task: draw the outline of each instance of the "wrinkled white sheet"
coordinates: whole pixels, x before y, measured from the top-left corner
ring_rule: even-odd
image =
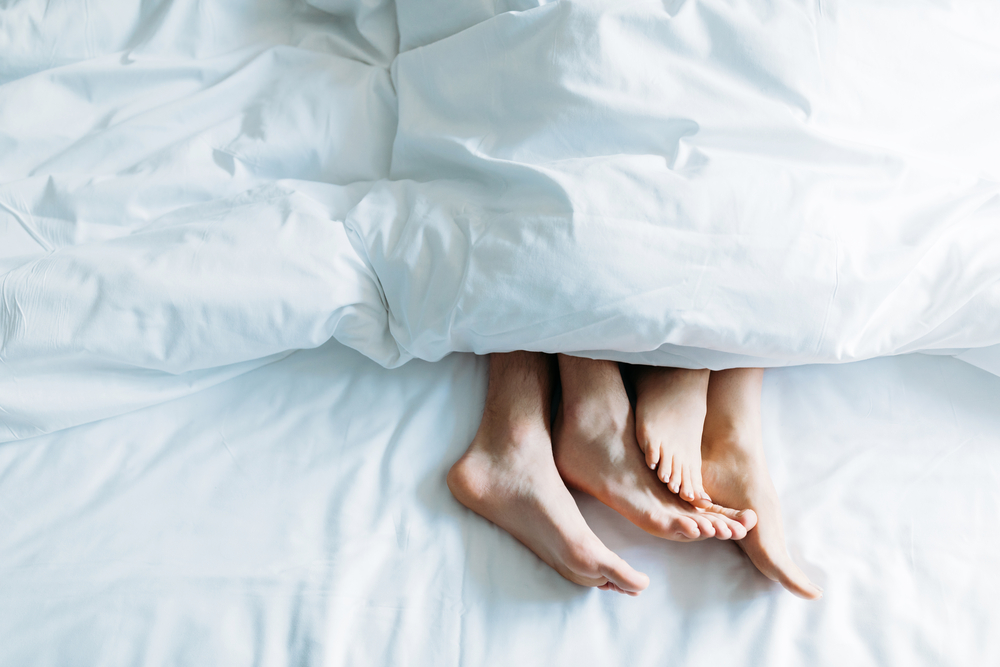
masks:
[[[1000,415],[1000,379],[951,358],[914,355],[835,366],[776,369],[765,372],[764,418],[767,455],[784,507],[790,552],[826,591],[821,602],[804,602],[761,577],[730,543],[675,544],[652,538],[592,499],[577,496],[585,517],[601,538],[652,579],[649,589],[636,599],[571,585],[506,533],[454,502],[443,480],[448,466],[462,453],[479,423],[487,372],[482,358],[455,354],[433,365],[419,360],[390,371],[335,343],[316,350],[304,351],[188,397],[114,418],[0,446],[0,664],[38,667],[200,665],[358,665],[387,666],[516,665],[729,665],[736,667],[891,665],[942,667],[997,664],[1000,654],[996,609],[1000,586],[995,564],[1000,544]]]
[[[997,550],[997,379],[947,355],[1000,374],[1000,135],[995,127],[1000,105],[999,8],[980,2],[668,3],[360,1],[273,2],[165,0],[86,7],[24,0],[0,8],[0,442],[0,664],[579,664],[583,661],[616,664],[993,664],[999,656],[991,610],[1000,588],[990,565]],[[579,503],[603,539],[654,578],[651,590],[635,601],[573,588],[505,534],[454,503],[442,475],[475,432],[485,383],[482,362],[460,354],[387,372],[341,343],[388,367],[463,351],[538,349],[680,365],[780,365],[840,361],[920,351],[943,355],[769,371],[766,392],[769,455],[787,510],[792,553],[828,592],[812,607],[772,588],[725,544],[673,545],[650,539],[585,497]]]

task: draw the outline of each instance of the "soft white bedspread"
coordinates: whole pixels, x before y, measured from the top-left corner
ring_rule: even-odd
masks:
[[[994,664],[1000,655],[992,609],[997,596],[999,378],[955,360],[951,354],[1000,375],[1000,88],[999,11],[993,3],[879,2],[667,3],[368,1],[272,2],[168,0],[78,6],[22,0],[0,8],[0,442],[0,664],[901,664]],[[769,586],[728,544],[675,545],[653,540],[586,497],[579,504],[604,541],[653,577],[651,589],[635,601],[571,586],[503,532],[456,505],[443,484],[443,473],[469,441],[479,420],[485,380],[481,359],[449,351],[564,350],[653,363],[711,366],[847,361],[920,350],[940,354],[768,371],[765,390],[768,454],[786,509],[792,553],[827,591],[811,606]]]
[[[315,347],[332,336],[387,366],[456,351],[561,350],[650,363],[712,367],[836,362],[916,351],[962,354],[995,371],[1000,360],[1000,136],[994,121],[1000,106],[1000,9],[980,2],[915,10],[910,3],[776,3],[766,9],[716,2],[610,3],[557,2],[505,14],[472,3],[446,21],[415,3],[388,4],[322,3],[251,9],[238,3],[165,2],[114,15],[105,26],[27,1],[5,10],[0,120],[0,213],[5,249],[0,287],[3,429],[6,440],[97,419],[210,385],[295,349]],[[100,377],[101,392],[80,391]]]

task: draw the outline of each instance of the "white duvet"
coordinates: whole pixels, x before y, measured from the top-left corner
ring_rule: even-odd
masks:
[[[241,4],[168,2],[83,23],[28,1],[5,8],[0,40],[0,438],[17,439],[115,415],[198,390],[333,337],[390,368],[415,358],[436,360],[453,351],[556,350],[654,364],[718,367],[838,362],[919,351],[953,354],[1000,373],[1000,7],[992,3],[834,2],[557,2],[533,6],[399,1],[394,4],[320,2],[267,9],[274,17],[245,24]]]

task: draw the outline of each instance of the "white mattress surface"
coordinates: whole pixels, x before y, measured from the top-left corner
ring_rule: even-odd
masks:
[[[1000,379],[954,359],[917,355],[834,366],[775,369],[765,372],[764,421],[767,454],[784,509],[790,552],[826,593],[818,603],[801,601],[760,575],[730,542],[671,543],[648,536],[596,501],[577,495],[582,511],[601,539],[652,579],[638,599],[575,586],[563,579],[510,536],[458,504],[444,485],[444,474],[476,432],[485,393],[486,365],[481,358],[457,353],[438,363],[414,362],[390,371],[335,343],[283,359],[193,395],[111,419],[0,446],[0,664],[45,666],[209,664],[226,665],[747,665],[989,665],[1000,659],[996,605],[1000,582],[994,563],[1000,544]]]

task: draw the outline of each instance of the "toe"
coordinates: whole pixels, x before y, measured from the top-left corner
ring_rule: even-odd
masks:
[[[810,581],[808,577],[792,560],[783,546],[783,539],[779,542],[771,540],[775,544],[763,544],[759,530],[748,534],[747,539],[741,540],[739,543],[759,571],[770,579],[779,583],[786,589],[796,595],[805,599],[817,599],[822,596],[822,590]]]
[[[660,449],[659,445],[651,445],[647,444],[645,447],[645,454],[647,466],[651,469],[656,469],[660,458]]]
[[[794,594],[805,599],[813,600],[822,597],[823,590],[812,583],[808,577],[786,554],[783,560],[778,562],[777,580],[785,588]]]
[[[670,477],[672,473],[672,461],[671,457],[663,457],[657,469],[657,477],[665,484],[669,484]]]
[[[614,583],[609,581],[597,587],[598,589],[603,590],[613,591],[618,593],[632,595],[637,595],[637,593],[631,593],[622,589]]]
[[[802,598],[811,600],[822,597],[822,589],[811,582],[806,574],[792,561],[790,557],[785,554],[775,560],[770,560],[763,566],[768,568],[768,572],[763,572],[773,580],[781,584],[785,589]]]
[[[732,518],[738,522],[748,531],[757,525],[758,519],[757,514],[751,509],[745,509],[747,510],[738,511]]]
[[[757,515],[752,509],[740,510],[729,508],[716,504],[709,504],[703,507],[699,505],[699,508],[709,512],[720,514],[732,521],[738,523],[747,531],[751,530],[757,523]]]
[[[699,524],[695,519],[688,517],[681,517],[676,520],[674,528],[676,529],[677,533],[687,539],[693,540],[702,537],[701,530]]]
[[[605,552],[601,555],[601,559],[597,564],[597,571],[608,580],[609,589],[630,595],[636,595],[650,585],[648,576],[634,569],[623,559],[605,547]]]
[[[677,494],[680,490],[682,478],[682,471],[680,463],[676,459],[676,457],[671,457],[672,459],[671,472],[667,482],[668,486],[673,493]]]
[[[728,540],[733,537],[733,532],[730,527],[729,523],[723,516],[717,516],[712,518],[712,523],[716,532],[715,539]]]
[[[711,501],[710,497],[704,489],[700,464],[693,467],[691,471],[691,477],[694,494],[696,499],[707,501]]]
[[[696,515],[695,520],[698,524],[702,537],[714,537],[716,533],[715,528],[709,519],[702,515]]]
[[[696,498],[691,480],[690,469],[686,466],[682,468],[681,485],[679,495],[684,499],[690,501]]]
[[[747,534],[747,530],[743,524],[738,521],[732,520],[728,520],[727,526],[728,525],[732,533],[731,539],[736,540],[741,540],[745,538]]]

